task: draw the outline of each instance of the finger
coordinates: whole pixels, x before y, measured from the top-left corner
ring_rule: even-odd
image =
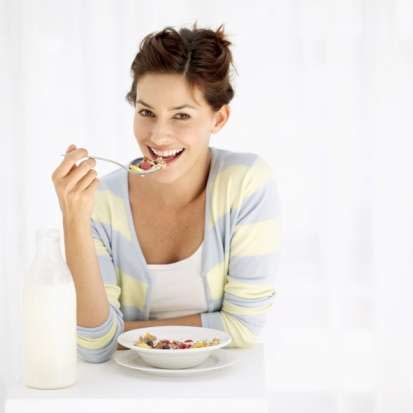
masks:
[[[90,170],[96,166],[96,160],[94,159],[87,159],[83,161],[66,177],[65,181],[65,185],[67,190],[70,191],[74,188],[75,188],[78,183]]]
[[[66,153],[73,151],[75,148],[76,150],[76,146],[73,144],[72,144],[67,148]]]
[[[85,189],[96,179],[97,175],[96,171],[93,169],[92,169],[87,172],[87,173],[83,178],[79,180],[74,189],[74,190],[79,192],[84,190]]]
[[[84,193],[88,194],[89,195],[95,192],[100,183],[100,180],[97,178],[95,178],[88,187],[84,189]]]
[[[59,179],[64,177],[69,174],[73,167],[76,166],[76,162],[88,156],[88,151],[83,148],[79,148],[71,151],[72,152],[67,152],[64,159],[56,170],[55,176]]]

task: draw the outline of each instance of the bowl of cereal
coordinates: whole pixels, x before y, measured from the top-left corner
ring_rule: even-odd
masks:
[[[194,367],[202,363],[216,350],[227,346],[232,340],[231,336],[226,332],[219,330],[201,327],[185,326],[157,326],[130,330],[119,335],[117,341],[123,346],[137,352],[146,363],[154,367],[169,369],[181,369]]]

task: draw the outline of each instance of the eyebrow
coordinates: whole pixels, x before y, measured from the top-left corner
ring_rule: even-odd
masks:
[[[184,104],[173,108],[169,108],[169,110],[179,110],[188,107],[188,108],[197,109],[197,108],[189,104]],[[140,99],[135,102],[137,103],[141,103],[143,105],[152,109],[154,109],[153,107],[143,101],[143,100]]]

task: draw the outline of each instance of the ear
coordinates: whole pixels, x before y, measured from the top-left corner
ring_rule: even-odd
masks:
[[[228,104],[224,104],[218,111],[214,113],[213,117],[213,121],[211,131],[211,133],[216,133],[224,126],[228,119],[230,115],[230,107]]]

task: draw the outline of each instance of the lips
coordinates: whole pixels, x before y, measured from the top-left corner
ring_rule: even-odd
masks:
[[[184,153],[185,149],[185,147],[181,152],[174,156],[164,157],[161,158],[164,159],[166,163],[170,163],[175,160],[177,159]],[[155,154],[151,148],[152,147],[147,146],[148,149],[150,153],[152,159],[155,160],[159,158],[160,156]]]

